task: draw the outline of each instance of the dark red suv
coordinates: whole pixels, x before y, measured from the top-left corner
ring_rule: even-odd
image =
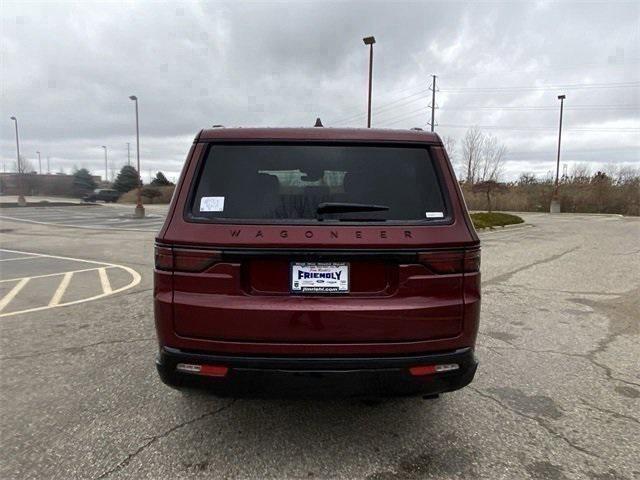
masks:
[[[472,381],[478,363],[473,356],[480,311],[480,246],[442,142],[436,134],[410,130],[308,128],[282,129],[216,128],[199,132],[189,153],[155,249],[155,318],[160,347],[157,364],[161,379],[171,387],[207,386],[223,396],[273,392],[385,395],[422,393],[428,395],[459,389]]]

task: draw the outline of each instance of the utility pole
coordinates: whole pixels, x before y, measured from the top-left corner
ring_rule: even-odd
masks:
[[[368,105],[367,124],[367,128],[371,128],[371,113],[372,91],[372,80],[373,58],[373,46],[376,42],[374,36],[373,36],[363,38],[364,45],[369,45],[370,49],[369,68],[368,96]]]
[[[17,152],[17,173],[18,195],[18,200],[17,202],[19,206],[26,206],[26,200],[24,196],[23,189],[23,175],[20,154],[19,145],[18,122],[15,116],[9,117],[14,121],[15,125],[16,148]]]
[[[134,214],[136,218],[144,218],[145,214],[145,210],[142,201],[141,192],[142,184],[142,180],[140,166],[140,153],[139,130],[138,98],[134,95],[130,95],[129,99],[135,102],[136,135],[136,143],[137,165],[138,182],[137,195],[137,200],[135,209]]]
[[[431,122],[430,124],[431,128],[431,132],[434,132],[435,128],[435,117],[436,99],[435,101],[436,95],[436,80],[437,76],[436,75],[432,75],[432,84],[431,88],[432,92],[431,113]]]
[[[107,151],[107,147],[103,145],[102,148],[104,149],[105,167],[105,182],[108,182],[108,162]]]
[[[47,174],[50,174],[50,158],[51,157],[47,156]]]
[[[42,172],[41,153],[40,151],[39,151],[37,151],[39,167],[39,173],[41,176]]]
[[[130,144],[131,143],[127,142],[127,166],[130,166]]]
[[[550,207],[550,213],[560,213],[561,209],[561,205],[558,197],[559,183],[559,172],[560,162],[561,142],[562,124],[563,116],[563,105],[566,95],[559,95],[558,98],[560,101],[560,109],[559,128],[558,139],[557,160],[555,182],[554,190],[552,199]]]

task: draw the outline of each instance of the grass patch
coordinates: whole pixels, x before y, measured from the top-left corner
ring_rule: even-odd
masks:
[[[474,213],[470,214],[471,218],[476,229],[490,228],[494,228],[494,227],[524,223],[524,220],[518,216],[510,214],[498,212],[481,212],[479,213]]]

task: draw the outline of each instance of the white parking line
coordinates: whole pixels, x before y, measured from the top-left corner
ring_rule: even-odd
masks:
[[[35,256],[20,256],[22,257],[17,257],[4,259],[0,259],[0,262],[4,262],[11,261],[29,259],[36,259],[43,258],[45,257]]]
[[[103,291],[103,293],[108,294],[112,292],[112,290],[108,276],[106,272],[106,268],[99,268],[98,271]]]
[[[22,289],[28,282],[30,280],[27,278],[22,278],[0,301],[0,312],[5,308]]]
[[[70,282],[73,275],[73,271],[65,273],[61,282],[55,292],[48,305],[49,307],[53,307],[59,305],[62,298]]]
[[[149,224],[157,228],[135,228],[113,227],[101,225],[78,225],[49,222],[39,221],[23,218],[0,215],[0,219],[3,219],[34,224],[70,228],[98,230],[116,230],[129,231],[152,232],[159,230],[162,225],[161,220],[156,224]],[[137,222],[135,219],[131,222]],[[95,221],[95,218],[91,219]]]
[[[31,279],[44,278],[48,277],[59,276],[68,273],[74,273],[72,274],[90,271],[99,270],[100,267],[95,267],[93,268],[82,269],[76,270],[59,272],[48,274],[39,275],[27,277],[20,277],[4,279],[0,280],[0,283],[2,283],[21,280],[26,278]],[[119,266],[112,265],[104,268],[118,268]]]
[[[141,280],[140,274],[127,266],[104,262],[68,257],[4,249],[0,249],[0,252],[20,254],[28,257],[37,257],[57,259],[87,263],[95,266],[90,268],[24,277],[1,279],[0,283],[11,282],[18,282],[0,301],[0,312],[11,303],[16,296],[31,279],[58,276],[62,276],[62,280],[48,304],[22,310],[0,313],[0,317],[4,317],[78,304],[95,300],[127,290],[139,284]],[[89,271],[97,271],[101,281],[102,292],[89,297],[67,302],[62,302],[63,297],[74,274]],[[108,269],[118,269],[122,270],[130,275],[131,281],[125,285],[113,290],[106,271]]]

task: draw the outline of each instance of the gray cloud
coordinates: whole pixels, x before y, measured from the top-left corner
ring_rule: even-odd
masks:
[[[567,93],[563,161],[640,165],[640,34],[640,5],[636,2],[569,3],[537,2],[466,3],[452,2],[376,2],[136,3],[4,2],[1,14],[2,111],[7,118],[0,123],[0,159],[9,164],[15,157],[13,129],[7,117],[15,114],[20,121],[22,152],[33,159],[37,150],[52,158],[55,170],[81,165],[103,174],[102,145],[109,145],[111,162],[118,168],[126,161],[126,142],[135,142],[132,93],[140,98],[142,168],[177,175],[194,133],[211,124],[283,126],[311,125],[319,114],[327,125],[364,126],[368,53],[360,38],[368,34],[376,35],[374,74],[374,125],[401,128],[427,125],[430,74],[438,74],[437,121],[441,135],[460,137],[468,125],[479,125],[508,144],[510,176],[525,170],[542,173],[554,166],[558,93]],[[592,83],[593,88],[569,87]],[[541,87],[567,85],[566,89]]]

